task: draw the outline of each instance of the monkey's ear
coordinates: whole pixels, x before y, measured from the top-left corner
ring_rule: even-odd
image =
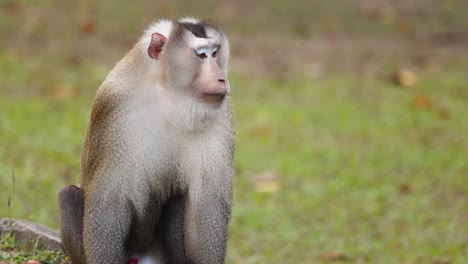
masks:
[[[148,55],[152,58],[156,60],[158,59],[160,54],[162,50],[162,48],[165,43],[167,39],[166,37],[158,33],[153,33],[151,37],[151,41],[150,44],[148,48]]]

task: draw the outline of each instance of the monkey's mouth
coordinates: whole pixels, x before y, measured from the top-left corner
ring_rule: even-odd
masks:
[[[218,103],[222,102],[225,97],[226,97],[226,93],[203,93],[202,97],[203,101],[211,103]]]

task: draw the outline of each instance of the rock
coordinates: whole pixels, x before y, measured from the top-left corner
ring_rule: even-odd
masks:
[[[58,232],[43,225],[24,220],[19,220],[6,218],[0,219],[0,235],[4,235],[12,231],[12,233],[15,237],[17,242],[22,243],[26,245],[35,245],[37,240],[39,246],[49,250],[62,251],[61,240]]]

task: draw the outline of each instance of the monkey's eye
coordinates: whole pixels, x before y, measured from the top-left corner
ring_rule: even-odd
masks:
[[[212,53],[212,57],[215,58],[217,54],[217,50]]]
[[[198,54],[197,52],[197,56],[202,59],[208,58],[207,57],[206,53],[202,53]]]

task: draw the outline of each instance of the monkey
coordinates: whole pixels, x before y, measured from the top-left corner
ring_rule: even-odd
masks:
[[[190,263],[219,264],[225,261],[228,228],[232,204],[232,184],[234,172],[235,130],[232,111],[230,105],[230,84],[227,78],[229,54],[229,43],[225,34],[215,23],[188,17],[174,21],[162,19],[151,24],[129,52],[115,65],[96,92],[81,157],[80,187],[72,185],[64,187],[58,194],[60,230],[63,248],[72,263]]]

